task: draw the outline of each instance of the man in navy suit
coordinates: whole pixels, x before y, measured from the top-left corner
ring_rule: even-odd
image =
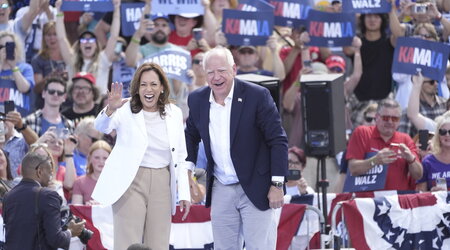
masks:
[[[35,250],[47,250],[60,248],[69,249],[70,240],[72,236],[79,236],[84,227],[85,221],[74,223],[72,220],[68,225],[68,230],[64,231],[62,229],[60,212],[62,200],[58,193],[46,187],[52,179],[53,169],[51,161],[48,157],[35,152],[31,152],[24,156],[22,163],[22,172],[23,178],[21,182],[16,186],[4,197],[3,204],[3,215],[6,232],[6,249],[11,250],[21,250],[26,249]]]
[[[283,206],[284,182],[288,172],[288,162],[287,155],[288,147],[286,135],[281,125],[280,117],[275,104],[268,90],[258,85],[235,79],[236,67],[231,52],[225,48],[214,48],[207,53],[204,58],[204,66],[207,76],[208,87],[201,88],[190,94],[188,101],[190,111],[185,131],[188,154],[187,161],[195,165],[197,158],[198,143],[202,140],[204,144],[207,161],[207,190],[206,207],[211,206],[211,216],[215,249],[242,249],[244,239],[246,249],[276,249],[277,226],[278,222],[275,216],[275,209]]]

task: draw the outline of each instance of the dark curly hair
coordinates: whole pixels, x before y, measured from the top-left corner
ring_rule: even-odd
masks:
[[[169,96],[170,92],[169,83],[167,78],[162,68],[158,64],[152,63],[144,63],[137,69],[132,80],[130,84],[130,94],[131,98],[130,105],[132,113],[137,113],[141,111],[143,107],[140,98],[139,94],[139,90],[141,79],[142,73],[149,71],[154,71],[158,76],[159,80],[163,87],[163,93],[161,93],[157,102],[157,106],[161,117],[163,117],[166,115],[165,110],[165,105],[169,103]]]

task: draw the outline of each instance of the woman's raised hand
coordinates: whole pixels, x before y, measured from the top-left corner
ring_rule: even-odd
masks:
[[[127,102],[129,100],[125,99],[122,99],[122,96],[123,84],[118,82],[115,82],[111,84],[111,90],[108,94],[108,103],[106,111],[106,114],[109,116],[113,113],[119,108],[123,106],[123,104]]]

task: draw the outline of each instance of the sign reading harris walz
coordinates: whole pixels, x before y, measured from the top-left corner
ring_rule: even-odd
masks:
[[[323,47],[350,46],[352,42],[353,38],[355,34],[355,21],[354,14],[350,13],[332,13],[310,10],[308,17],[308,21],[307,28],[310,38],[310,42],[308,45]]]
[[[447,65],[447,60],[449,56],[449,45],[438,42],[434,42],[416,38],[400,37],[397,41],[394,53],[393,65],[392,66],[392,71],[398,73],[403,73],[412,75],[416,73],[418,68],[420,68],[423,75],[434,80],[441,81],[444,77]]]
[[[175,79],[185,83],[191,83],[191,78],[187,74],[187,70],[191,68],[191,59],[190,52],[180,48],[172,48],[168,49],[164,49],[163,51],[156,53],[150,55],[140,61],[138,66],[146,62],[152,62],[157,64],[161,66],[169,79]]]
[[[311,9],[311,4],[309,0],[268,0],[269,3],[274,6],[275,25],[291,27],[297,27],[300,25],[305,25],[308,17],[309,12],[312,8]]]
[[[229,44],[234,45],[265,45],[268,37],[272,35],[274,20],[273,12],[269,11],[250,12],[244,11],[224,9],[223,11],[222,30],[226,37]]]
[[[109,12],[113,11],[113,5],[111,0],[63,0],[61,8],[62,11],[73,11],[94,12]]]
[[[391,5],[388,1],[384,0],[344,0],[346,1],[342,1],[342,11],[344,12],[355,13],[366,13],[364,14],[373,13],[389,13],[391,9]]]

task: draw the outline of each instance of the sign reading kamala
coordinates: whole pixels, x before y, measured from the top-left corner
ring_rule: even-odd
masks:
[[[392,66],[392,71],[398,73],[404,73],[412,75],[417,72],[417,68],[421,68],[421,73],[425,76],[434,80],[441,81],[445,75],[447,64],[447,60],[449,56],[449,46],[446,44],[438,42],[434,42],[416,38],[400,37],[397,41],[394,53],[393,65]]]
[[[354,14],[350,13],[331,13],[312,10],[309,12],[308,19],[307,29],[310,37],[310,42],[308,45],[323,47],[350,46],[352,42],[353,38],[355,34],[355,19]]]
[[[291,27],[295,27],[301,25],[305,25],[308,17],[309,11],[312,9],[308,0],[268,0],[269,3],[275,7],[274,13],[275,17],[275,25]]]
[[[179,80],[185,83],[191,83],[191,80],[187,74],[187,70],[191,68],[191,59],[190,52],[180,48],[170,48],[157,53],[152,54],[143,59],[138,63],[138,67],[142,64],[146,62],[152,62],[157,64],[161,66],[169,79],[174,79]]]
[[[274,11],[274,7],[266,2],[261,0],[240,0],[237,9],[243,11],[247,11],[251,12],[258,11]]]
[[[145,5],[144,3],[122,3],[121,6],[121,30],[123,35],[126,36],[132,36],[134,33],[139,27],[140,21],[142,14],[143,9]]]
[[[342,7],[343,12],[358,13],[389,13],[391,9],[391,5],[388,1],[384,0],[346,0],[342,2],[343,6]]]
[[[253,12],[225,9],[223,10],[222,31],[226,37],[229,45],[265,45],[268,37],[272,35],[273,25],[273,11],[263,11]]]
[[[62,12],[63,11],[73,11],[94,12],[109,12],[113,11],[113,5],[111,0],[63,0],[61,7]]]
[[[386,180],[387,169],[387,165],[376,165],[364,174],[357,176],[351,176],[349,170],[347,170],[347,174],[344,186],[344,192],[356,192],[367,191],[380,190],[384,188]],[[376,152],[370,152],[366,154],[365,159],[368,159],[376,155]]]
[[[157,12],[162,13],[167,15],[169,14],[192,13],[204,15],[204,8],[202,4],[201,5],[201,0],[153,0],[152,3],[152,10],[157,10]]]

